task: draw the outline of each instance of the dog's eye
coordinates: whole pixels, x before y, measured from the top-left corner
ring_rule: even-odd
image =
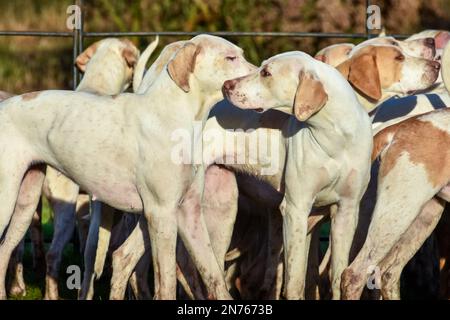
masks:
[[[226,59],[228,61],[233,61],[237,59],[237,57],[235,56],[227,56]]]
[[[395,60],[400,61],[404,61],[405,60],[405,56],[404,55],[400,55],[396,57]]]
[[[266,69],[262,69],[260,74],[261,74],[262,77],[270,77],[271,75],[271,73]]]
[[[399,44],[397,42],[393,41],[392,40],[391,45],[395,46],[399,46]]]

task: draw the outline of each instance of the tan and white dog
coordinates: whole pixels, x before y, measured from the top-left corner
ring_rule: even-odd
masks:
[[[61,171],[98,199],[120,210],[137,213],[143,211],[148,221],[153,256],[155,287],[155,297],[161,299],[175,299],[176,276],[175,247],[178,231],[202,276],[211,298],[225,299],[230,297],[220,268],[212,250],[199,203],[203,192],[203,171],[190,163],[174,163],[171,152],[173,145],[170,135],[173,131],[182,129],[192,133],[192,121],[205,121],[211,107],[222,98],[221,86],[225,80],[245,75],[255,69],[242,57],[242,50],[224,39],[205,35],[200,35],[190,40],[180,49],[145,94],[125,94],[109,97],[102,97],[87,93],[52,90],[27,94],[9,99],[1,104],[2,110],[0,120],[4,125],[4,135],[9,138],[2,143],[8,150],[9,159],[1,162],[4,179],[0,199],[4,204],[0,213],[0,232],[3,232],[13,213],[17,196],[19,203],[26,193],[28,199],[43,182],[44,175],[38,170],[30,171],[30,165],[44,162]],[[0,248],[8,258],[15,244],[7,232],[5,241]],[[197,213],[193,216],[185,214],[192,205]],[[0,297],[5,297],[4,288],[0,288]],[[16,140],[13,147],[11,143],[12,136]]]
[[[340,64],[348,59],[351,52],[355,46],[354,44],[350,43],[340,43],[331,45],[324,48],[317,52],[314,58],[325,63],[330,65],[336,67]]]
[[[378,104],[396,95],[403,96],[418,90],[424,90],[433,85],[439,75],[440,63],[430,60],[409,56],[403,53],[401,49],[395,46],[379,45],[369,45],[359,48],[358,50],[354,49],[350,58],[344,62],[340,64],[337,68],[348,80],[356,91],[359,99],[369,113],[374,110]]]
[[[444,201],[450,202],[450,109],[447,108],[411,118],[380,131],[375,137],[372,159],[380,156],[380,166],[378,180],[377,202],[366,240],[363,247],[354,261],[343,275],[343,297],[356,300],[361,294],[368,275],[375,267],[379,267],[382,276],[381,287],[383,297],[387,299],[400,299],[399,280],[402,269],[429,236],[436,226],[444,209]],[[450,44],[444,52],[443,63],[443,76],[446,87],[450,88]]]

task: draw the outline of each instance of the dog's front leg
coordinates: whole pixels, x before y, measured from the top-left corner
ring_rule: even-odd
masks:
[[[359,200],[343,198],[338,204],[338,209],[336,214],[331,216],[331,253],[330,278],[332,293],[332,299],[336,300],[340,299],[340,291],[341,275],[343,271],[349,264],[349,257],[353,239],[356,231],[359,207]]]
[[[210,299],[232,299],[228,291],[226,285],[223,272],[223,268],[219,265],[218,260],[213,250],[205,220],[203,215],[202,202],[202,197],[204,181],[204,169],[199,168],[191,186],[185,195],[178,214],[178,226],[181,237],[186,248],[190,254],[205,284]]]
[[[52,168],[48,166],[43,190],[51,205],[54,213],[54,232],[52,242],[46,256],[47,262],[47,266],[45,290],[45,300],[56,300],[59,298],[58,285],[58,281],[61,261],[64,248],[72,237],[74,232],[76,219],[75,214],[75,210],[77,198],[79,191],[79,186],[75,184],[72,180],[62,175]]]
[[[176,300],[176,251],[177,229],[177,218],[176,213],[177,207],[175,203],[168,205],[155,205],[156,201],[146,202],[144,199],[144,210],[149,232],[152,251],[152,255],[154,272],[154,284],[155,290],[154,299],[159,300]]]
[[[308,220],[308,216],[311,209],[311,201],[295,201],[299,199],[293,198],[291,193],[287,190],[284,198],[280,206],[280,209],[283,216],[283,228],[285,267],[285,283],[284,294],[286,298],[292,300],[305,298],[305,285],[307,268],[308,252],[309,248],[307,238]],[[308,200],[308,197],[301,197]]]

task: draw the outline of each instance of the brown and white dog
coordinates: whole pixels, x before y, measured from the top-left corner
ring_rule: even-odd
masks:
[[[420,247],[435,228],[444,209],[444,202],[450,202],[450,109],[447,108],[411,118],[381,131],[375,137],[372,159],[380,156],[380,166],[378,180],[377,202],[364,246],[348,269],[344,272],[342,285],[343,297],[349,299],[358,299],[369,274],[379,267],[382,277],[381,289],[384,299],[399,299],[399,277],[404,266]],[[450,80],[450,44],[445,49],[443,60],[443,74],[444,82],[449,89]]]

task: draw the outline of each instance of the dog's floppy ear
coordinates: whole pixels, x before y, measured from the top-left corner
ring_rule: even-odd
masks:
[[[196,58],[199,52],[199,47],[191,42],[187,42],[176,54],[168,64],[168,72],[173,81],[184,91],[187,92],[190,90],[189,81],[190,74],[194,72],[196,62]]]
[[[299,77],[299,85],[298,85],[294,102],[294,113],[297,119],[301,121],[304,121],[308,119],[322,108],[326,104],[328,97],[323,85],[320,81],[315,79],[311,74],[303,71],[301,71]]]
[[[340,64],[337,68],[348,80],[354,87],[373,100],[380,100],[382,95],[380,79],[376,59],[376,54],[374,49],[371,49],[363,53]]]
[[[97,51],[100,41],[97,41],[84,50],[76,59],[75,62],[76,65],[80,71],[85,72],[86,68],[87,65],[89,61],[95,53]]]
[[[319,61],[326,63],[327,63],[327,58],[325,54],[318,54],[320,55],[316,55],[314,58]]]
[[[139,58],[139,52],[132,42],[127,39],[123,39],[122,42],[127,46],[122,49],[122,55],[125,60],[129,68],[134,68]]]

